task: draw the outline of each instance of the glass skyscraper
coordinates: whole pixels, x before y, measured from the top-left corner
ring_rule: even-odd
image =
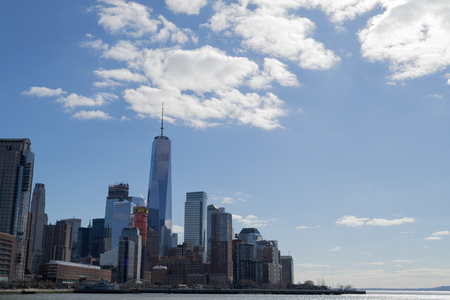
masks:
[[[163,126],[161,126],[161,135],[155,137],[152,145],[152,149],[148,195],[148,205],[149,209],[148,218],[148,227],[156,231],[158,235],[159,243],[159,254],[163,256],[167,256],[168,250],[172,245],[172,216],[171,171],[171,142],[169,138],[163,135]]]
[[[207,207],[207,194],[204,192],[191,192],[186,194],[185,211],[184,236],[184,241],[189,242],[194,246],[201,246],[206,248],[206,227],[207,217],[206,213]]]

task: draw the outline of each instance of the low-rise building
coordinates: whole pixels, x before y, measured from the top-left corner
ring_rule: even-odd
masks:
[[[62,261],[57,261],[53,260],[46,264],[40,266],[40,274],[43,276],[44,280],[49,280],[57,282],[75,282],[81,279],[89,281],[111,281],[111,270],[102,269],[98,266],[79,264]]]
[[[16,237],[12,235],[4,233],[0,233],[0,281],[5,281],[12,282],[13,277],[14,265],[15,254],[16,244]]]

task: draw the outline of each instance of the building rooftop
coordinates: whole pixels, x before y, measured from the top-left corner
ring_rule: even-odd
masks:
[[[240,233],[241,234],[249,234],[253,233],[260,234],[259,230],[255,228],[243,228]]]

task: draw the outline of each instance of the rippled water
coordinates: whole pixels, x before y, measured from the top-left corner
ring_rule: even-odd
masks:
[[[372,292],[368,291],[366,295],[344,295],[336,296],[316,295],[312,296],[308,295],[192,295],[152,294],[122,294],[118,295],[104,294],[45,294],[23,295],[19,294],[15,295],[0,295],[2,299],[56,300],[62,299],[67,300],[142,300],[161,300],[178,300],[182,299],[193,300],[231,300],[235,299],[246,300],[270,300],[268,299],[282,300],[369,300],[446,300],[450,299],[450,292]]]

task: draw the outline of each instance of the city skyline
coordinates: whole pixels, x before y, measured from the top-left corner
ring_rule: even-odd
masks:
[[[450,223],[448,219],[450,166],[448,136],[450,127],[448,33],[450,29],[444,21],[450,10],[447,1],[407,1],[367,0],[342,2],[330,1],[193,1],[188,6],[176,0],[156,2],[115,0],[63,2],[50,0],[44,4],[29,2],[23,5],[10,1],[0,2],[2,72],[0,83],[2,138],[29,138],[35,155],[33,183],[45,183],[48,224],[62,219],[79,218],[85,228],[90,219],[103,218],[108,186],[123,182],[130,183],[130,195],[147,194],[153,138],[159,135],[161,104],[164,100],[165,133],[171,140],[173,232],[183,235],[185,194],[190,191],[208,192],[208,202],[233,214],[234,234],[245,228],[257,228],[267,240],[278,239],[281,252],[294,258],[295,282],[323,278],[327,285],[348,284],[363,288],[432,287],[446,285],[450,277],[450,264],[447,253],[450,246]]]

